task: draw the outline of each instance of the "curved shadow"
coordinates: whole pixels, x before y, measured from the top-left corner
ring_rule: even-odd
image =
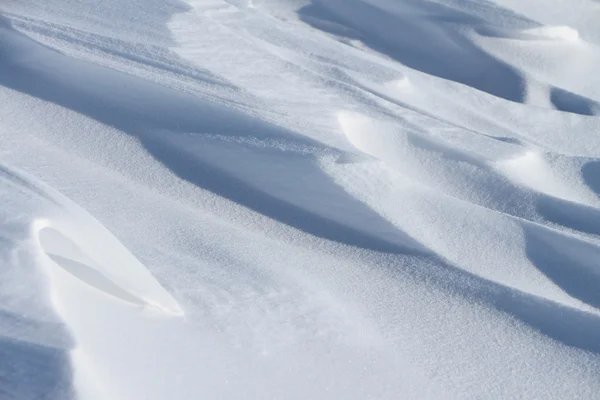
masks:
[[[503,290],[496,293],[491,303],[497,308],[517,318],[543,334],[565,345],[593,353],[600,354],[600,318],[596,315],[582,311],[531,295]]]
[[[21,313],[0,310],[0,399],[29,400],[33,399],[48,400],[62,399],[69,400],[76,398],[76,391],[74,387],[74,377],[70,351],[74,346],[73,340],[63,324],[58,321],[58,317],[48,312],[43,319],[31,319]],[[40,288],[30,288],[34,290]]]
[[[145,301],[130,293],[119,285],[106,276],[94,266],[95,263],[86,256],[73,241],[59,231],[49,227],[44,227],[38,234],[39,242],[42,249],[51,260],[58,266],[82,282],[108,295],[129,303],[137,305],[147,305]]]
[[[141,306],[146,305],[146,302],[129,293],[97,270],[83,263],[64,257],[55,254],[47,253],[48,257],[64,270],[82,282],[98,290],[111,296],[126,302]]]
[[[537,209],[538,213],[547,220],[570,229],[594,235],[600,235],[600,210],[596,208],[541,194],[538,196]]]
[[[550,98],[551,102],[557,110],[588,116],[592,116],[600,114],[600,103],[586,97],[553,86],[550,91]]]
[[[514,289],[478,276],[440,260],[438,261],[443,270],[428,276],[427,280],[435,282],[439,286],[463,297],[470,301],[481,302],[514,317],[538,332],[567,346],[580,349],[584,351],[600,354],[600,316],[583,311]],[[430,268],[425,272],[431,274],[434,270]]]
[[[63,349],[59,349],[2,337],[0,335],[0,398],[16,400],[51,400],[62,399],[66,400],[77,399],[72,380],[73,373],[69,353]]]
[[[526,244],[526,253],[531,262],[543,273],[558,286],[571,296],[593,307],[600,309],[600,247],[551,230],[526,225],[524,229]]]
[[[211,162],[204,159],[200,151],[183,158],[186,152],[174,145],[172,140],[151,139],[149,135],[144,142],[146,149],[158,160],[163,163],[174,173],[185,180],[277,221],[315,236],[352,246],[382,252],[404,254],[425,253],[426,249],[362,203],[348,194],[319,169],[314,161],[303,156],[297,161],[290,155],[281,155],[279,159],[273,157],[273,165],[280,163],[298,164],[302,166],[301,173],[288,171],[280,177],[297,183],[302,179],[310,180],[311,184],[305,190],[318,193],[319,211],[314,211],[300,206],[260,188]],[[235,169],[241,170],[252,167],[251,160],[245,160],[240,153]],[[348,210],[349,217],[343,222],[335,218],[335,209]],[[278,184],[264,175],[260,181],[266,186]],[[378,233],[370,233],[364,229],[368,227]]]
[[[584,181],[589,188],[596,193],[599,198],[600,196],[600,161],[591,161],[584,165],[582,169],[582,176]]]
[[[313,0],[313,3],[298,10],[300,19],[315,28],[353,39],[359,37],[365,45],[392,58],[409,67],[431,75],[461,83],[504,99],[516,102],[524,102],[525,82],[517,70],[493,57],[475,45],[452,26],[457,24],[475,27],[486,22],[476,16],[427,0],[405,0],[397,5],[398,9],[393,12],[379,8],[367,2],[359,0]],[[523,18],[513,14],[513,19],[518,19],[521,24],[525,23]],[[344,30],[340,26],[351,28]],[[535,26],[532,21],[528,25]]]

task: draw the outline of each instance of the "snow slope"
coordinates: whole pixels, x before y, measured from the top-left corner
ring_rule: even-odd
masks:
[[[0,7],[0,399],[360,399],[597,398],[600,388],[600,60],[600,2],[587,0],[295,0],[3,0]]]

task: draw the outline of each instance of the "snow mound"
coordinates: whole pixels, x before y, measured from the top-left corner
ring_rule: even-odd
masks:
[[[565,198],[566,194],[564,185],[552,172],[546,163],[542,155],[534,151],[529,151],[518,157],[496,163],[496,166],[500,172],[505,174],[508,178],[514,180],[516,183],[524,185],[542,193],[561,198]]]

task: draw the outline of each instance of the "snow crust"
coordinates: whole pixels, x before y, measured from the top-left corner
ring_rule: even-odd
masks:
[[[596,399],[600,387],[600,5],[589,0],[250,0],[8,0],[0,3],[0,331],[0,398],[19,400],[58,399],[562,399]]]

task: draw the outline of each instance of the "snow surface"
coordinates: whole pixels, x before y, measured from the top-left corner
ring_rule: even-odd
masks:
[[[493,399],[598,399],[600,387],[600,2],[592,0],[5,0],[0,3],[0,385],[0,399]]]

